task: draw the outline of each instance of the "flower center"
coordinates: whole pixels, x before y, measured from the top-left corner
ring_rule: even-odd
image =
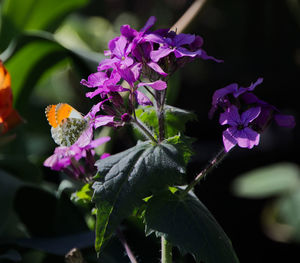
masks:
[[[243,130],[244,129],[244,125],[242,124],[238,124],[237,127],[238,130]]]

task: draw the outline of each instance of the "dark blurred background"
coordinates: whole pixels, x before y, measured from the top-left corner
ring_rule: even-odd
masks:
[[[195,154],[188,167],[188,175],[190,180],[199,173],[222,147],[222,129],[216,119],[210,121],[207,116],[210,108],[212,95],[215,90],[235,82],[242,86],[247,86],[256,81],[259,76],[264,78],[263,83],[256,88],[256,94],[262,99],[276,106],[283,113],[295,115],[296,123],[299,117],[299,100],[298,89],[299,85],[300,47],[300,2],[296,0],[225,0],[207,0],[201,11],[184,32],[200,35],[205,39],[203,49],[210,55],[224,60],[224,64],[211,61],[194,61],[176,73],[171,80],[167,104],[195,112],[199,120],[188,123],[186,130],[188,136],[196,138],[194,145]],[[233,184],[241,175],[258,168],[285,163],[299,166],[299,124],[293,129],[282,128],[272,124],[261,137],[260,145],[251,150],[238,148],[233,149],[223,162],[196,187],[195,191],[197,195],[213,214],[231,240],[241,263],[278,262],[298,262],[300,245],[297,230],[295,235],[277,234],[274,222],[290,225],[290,221],[283,216],[277,213],[281,208],[272,209],[286,196],[279,192],[274,194],[249,197],[234,189]],[[71,49],[80,49],[101,53],[106,47],[108,40],[117,35],[122,24],[128,24],[137,29],[141,28],[150,16],[154,15],[157,19],[154,29],[167,28],[174,24],[193,2],[188,0],[154,0],[150,1],[128,0],[91,0],[67,16],[48,27],[41,29],[54,33],[59,40]],[[86,89],[79,84],[80,79],[85,78],[92,72],[96,72],[96,62],[80,69],[70,60],[58,57],[53,70],[34,83],[34,88],[28,95],[28,103],[18,102],[16,106],[22,116],[27,120],[27,124],[19,131],[20,135],[15,145],[20,144],[20,140],[27,141],[22,144],[31,163],[39,167],[39,179],[58,186],[62,179],[54,172],[42,167],[43,160],[52,153],[55,146],[50,137],[49,128],[44,116],[44,106],[65,101],[86,113],[93,103],[84,96]],[[126,238],[141,262],[157,262],[159,257],[159,244],[151,236],[145,244],[141,228],[136,227],[136,222],[128,220],[124,223],[123,230]],[[107,149],[112,153],[116,153],[135,144],[135,139],[130,129],[122,129],[110,135],[114,138]],[[289,218],[296,218],[292,229],[300,226],[300,202],[296,202],[293,211],[298,214],[289,214]],[[194,262],[190,256],[181,257],[175,248],[175,262]],[[49,256],[48,260],[36,262],[60,262],[61,258]],[[14,68],[13,55],[7,59],[9,70]],[[295,191],[299,192],[300,183]],[[12,147],[8,150],[2,150],[10,153]],[[106,129],[102,134],[109,133]],[[268,218],[273,220],[270,224]]]

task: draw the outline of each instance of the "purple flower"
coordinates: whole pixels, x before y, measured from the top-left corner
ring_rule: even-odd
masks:
[[[264,80],[262,78],[258,78],[256,82],[252,83],[249,87],[238,87],[238,84],[234,83],[227,86],[214,92],[212,100],[212,106],[209,113],[209,117],[212,118],[217,109],[219,108],[225,112],[220,114],[220,124],[224,125],[228,124],[230,127],[223,132],[223,139],[225,150],[229,151],[233,146],[237,144],[241,147],[251,148],[259,143],[259,133],[262,133],[273,119],[279,126],[290,127],[295,127],[295,120],[293,116],[281,114],[279,110],[274,106],[260,99],[252,93],[257,85],[261,84]],[[240,117],[238,111],[243,111],[243,109],[248,109]]]
[[[240,115],[236,106],[232,105],[232,106],[228,108],[225,112],[220,115],[220,119],[219,121],[221,125],[230,125],[223,133],[223,140],[225,151],[227,152],[231,149],[237,144],[243,148],[247,148],[251,149],[253,146],[258,145],[260,137],[259,133],[258,133],[249,127],[252,121],[256,119],[260,113],[260,107],[251,108],[244,112]]]
[[[146,39],[159,44],[159,48],[151,52],[151,58],[154,62],[158,62],[160,59],[170,55],[170,54],[174,54],[175,58],[179,59],[180,58],[187,57],[191,59],[198,57],[204,59],[211,59],[217,62],[223,62],[222,60],[218,60],[211,56],[208,56],[206,52],[202,49],[203,41],[202,37],[189,34],[184,34],[182,33],[177,35],[174,31],[162,30],[158,30],[152,34],[149,34]]]
[[[110,137],[107,136],[93,140],[88,144],[83,147],[81,147],[76,143],[68,147],[64,146],[56,147],[54,154],[47,158],[44,162],[44,166],[49,167],[53,170],[60,171],[68,167],[72,170],[74,178],[79,178],[79,175],[84,172],[84,168],[77,162],[82,158],[87,157],[87,153],[89,150],[93,156],[94,154],[93,149],[102,144],[110,140]]]
[[[178,35],[174,32],[172,31],[167,33],[167,35],[162,38],[160,38],[154,35],[150,35],[149,34],[148,39],[161,45],[158,49],[151,52],[151,58],[154,62],[158,62],[161,58],[165,57],[172,53],[174,54],[176,58],[184,57],[186,56],[191,57],[195,57],[199,54],[199,50],[193,51],[188,50],[185,46],[191,44],[195,41],[195,35],[187,34],[180,34]]]
[[[258,78],[256,82],[251,84],[250,86],[246,88],[242,87],[239,88],[237,83],[234,83],[222,88],[215,91],[212,98],[212,107],[209,113],[209,117],[211,120],[215,112],[218,108],[219,107],[225,110],[228,107],[232,104],[234,99],[238,98],[241,95],[247,92],[253,91],[257,85],[261,84],[263,82],[263,78]]]
[[[265,130],[265,129],[270,123],[273,120],[273,118],[277,125],[284,127],[293,128],[296,124],[294,116],[281,114],[279,110],[274,106],[256,97],[254,94],[246,92],[246,93],[242,94],[240,98],[244,101],[243,102],[249,105],[253,105],[261,107],[261,112],[257,119],[255,120],[253,125],[257,131],[261,132]]]
[[[119,75],[117,71],[110,71],[108,70],[104,72],[98,72],[90,74],[87,80],[82,79],[80,83],[90,88],[97,88],[96,90],[92,92],[88,92],[86,95],[87,97],[92,98],[97,95],[99,95],[103,97],[109,93],[112,92],[120,92],[124,91],[122,86],[116,84],[120,81],[121,78],[120,73]]]
[[[93,106],[89,113],[86,115],[90,122],[90,127],[97,129],[98,127],[103,126],[110,125],[108,126],[113,126],[115,116],[111,115],[97,115],[97,114],[100,110],[102,105],[107,101],[109,100],[109,98],[100,102]]]
[[[115,68],[116,63],[119,67],[124,68],[131,66],[134,62],[134,61],[129,55],[131,51],[128,40],[124,36],[120,36],[115,38],[110,41],[108,45],[109,49],[109,50],[104,53],[106,56],[110,56],[110,58],[106,59],[99,63],[98,70],[99,71],[106,70],[104,69],[111,68]]]
[[[153,61],[150,56],[152,51],[153,51],[153,43],[149,42],[144,42],[139,44],[132,50],[132,54],[139,63],[142,63],[144,69],[145,75],[151,75],[151,74],[147,68],[148,67],[159,74],[159,75],[166,76],[168,75],[159,65],[158,63]]]
[[[167,88],[167,84],[166,82],[161,80],[159,80],[152,82],[148,83],[142,82],[138,84],[138,87],[144,86],[148,86],[156,90],[163,90]]]

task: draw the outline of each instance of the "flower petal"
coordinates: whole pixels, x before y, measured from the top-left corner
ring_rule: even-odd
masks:
[[[223,142],[226,153],[227,152],[231,151],[229,150],[232,149],[237,143],[237,142],[233,136],[232,138],[231,132],[230,134],[229,129],[228,129],[223,132]]]
[[[259,134],[248,127],[247,127],[240,131],[239,131],[235,134],[238,145],[243,148],[247,148],[251,149],[254,146],[259,144],[260,135]]]
[[[222,125],[229,124],[230,126],[234,126],[234,127],[240,124],[240,116],[238,110],[238,108],[234,105],[230,106],[225,112],[220,114],[219,123]]]
[[[82,148],[86,146],[92,141],[93,135],[93,126],[91,125],[85,130],[84,130],[78,139],[75,143],[78,147]]]
[[[147,63],[148,66],[158,73],[163,76],[167,76],[168,74],[165,72],[163,70],[156,62],[151,61]]]
[[[261,108],[259,107],[253,107],[255,108],[251,108],[241,114],[241,121],[244,126],[248,126],[249,122],[250,122],[257,118],[261,111]]]
[[[99,115],[95,117],[94,127],[97,128],[101,126],[104,126],[114,122],[114,116],[106,115]]]
[[[174,49],[174,54],[176,58],[185,57],[196,57],[198,55],[198,51],[189,51],[188,49],[181,47]]]
[[[163,90],[167,88],[167,84],[166,82],[161,80],[158,80],[153,82],[147,83],[142,82],[138,84],[138,87],[144,86],[148,86],[156,90]]]
[[[238,87],[238,84],[234,83],[223,88],[216,90],[213,95],[212,101],[212,105],[217,105],[225,96],[234,92],[237,91]]]
[[[294,116],[290,115],[276,114],[275,113],[274,118],[275,122],[280,126],[292,128],[295,127],[296,124]]]
[[[143,28],[139,31],[142,32],[146,32],[149,28],[153,26],[156,21],[156,17],[152,16],[147,20],[147,21]]]
[[[143,105],[153,105],[152,101],[143,93],[137,90],[135,91],[136,97],[136,101],[137,99],[138,104]]]
[[[89,144],[89,148],[93,149],[107,142],[111,139],[109,136],[104,136],[106,137],[101,137],[90,142],[92,143]]]
[[[152,51],[150,55],[150,57],[154,62],[158,62],[161,58],[168,56],[169,54],[173,52],[173,49],[165,47],[162,47],[157,50]]]
[[[79,82],[82,84],[88,87],[97,87],[103,85],[104,81],[107,80],[107,76],[105,72],[95,72],[97,73],[93,73],[88,76],[88,80],[87,81],[83,79]]]

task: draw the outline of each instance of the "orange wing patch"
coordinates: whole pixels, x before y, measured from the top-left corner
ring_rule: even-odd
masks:
[[[71,112],[73,109],[69,104],[63,103],[59,103],[58,105],[57,103],[56,110],[56,119],[58,126],[62,121],[63,120],[69,117]]]
[[[56,105],[50,105],[46,107],[45,112],[47,119],[50,125],[54,128],[55,128],[59,125],[60,125],[63,120],[68,118],[70,115],[73,109],[69,104],[64,103],[60,103]]]
[[[10,75],[3,65],[2,61],[0,61],[0,135],[5,133],[17,125],[22,122],[22,118],[19,115],[17,111],[13,109],[13,97],[11,87],[11,80]]]
[[[56,105],[50,105],[46,107],[45,112],[48,121],[51,126],[51,133],[52,137],[57,144],[63,146],[69,146],[73,145],[87,128],[88,122],[82,115],[71,106],[66,103],[60,103]]]
[[[47,119],[49,123],[52,127],[56,128],[58,125],[56,118],[56,105],[50,105],[46,107],[45,112]]]

